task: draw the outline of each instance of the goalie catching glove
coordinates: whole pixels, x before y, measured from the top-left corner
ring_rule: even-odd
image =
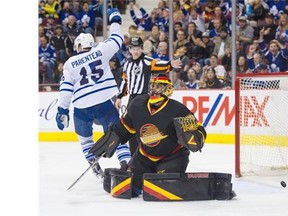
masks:
[[[107,131],[92,147],[89,152],[89,154],[91,153],[95,155],[97,157],[102,156],[108,158],[112,157],[117,147],[120,143],[120,139],[115,132],[114,130],[113,132],[113,125],[114,124],[110,123]]]
[[[193,152],[201,151],[204,145],[205,141],[207,135],[205,129],[200,122],[198,122],[194,115],[192,115],[192,114],[185,117],[173,118],[178,140],[178,143]]]

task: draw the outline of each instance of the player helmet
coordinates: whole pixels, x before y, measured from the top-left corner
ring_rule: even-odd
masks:
[[[131,37],[130,40],[129,46],[132,47],[137,46],[141,46],[142,48],[143,44],[143,40],[139,37]]]
[[[150,89],[149,93],[150,97],[149,102],[152,104],[156,105],[165,100],[166,100],[172,95],[173,91],[173,85],[170,79],[165,75],[158,75],[158,76],[151,79],[150,82]]]
[[[89,48],[91,48],[94,44],[94,39],[92,35],[88,33],[80,33],[76,38],[74,42],[74,51],[77,51],[78,54],[79,50],[79,45],[81,45],[82,49]]]

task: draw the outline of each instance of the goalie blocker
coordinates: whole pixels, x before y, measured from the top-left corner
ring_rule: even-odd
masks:
[[[229,200],[236,196],[235,192],[232,189],[231,174],[223,173],[215,173],[201,172],[195,173],[189,172],[187,173],[166,173],[162,174],[154,173],[146,173],[143,177],[143,199],[146,201],[185,201],[208,200]],[[105,171],[104,181],[103,182],[104,190],[109,193],[114,197],[128,199],[132,198],[133,191],[132,187],[133,175],[131,172],[108,168]]]

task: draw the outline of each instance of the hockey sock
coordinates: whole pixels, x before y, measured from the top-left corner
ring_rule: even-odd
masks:
[[[90,153],[90,154],[88,153],[91,148],[94,144],[93,139],[92,141],[92,136],[90,137],[86,137],[78,136],[79,139],[81,144],[82,150],[83,153],[87,161],[90,161],[95,157],[94,154]]]
[[[120,144],[122,145],[118,145],[116,149],[116,154],[118,159],[120,163],[120,165],[122,161],[126,161],[127,163],[129,162],[131,158],[131,154],[129,148],[127,144]]]

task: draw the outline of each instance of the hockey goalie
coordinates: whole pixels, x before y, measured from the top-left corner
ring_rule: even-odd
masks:
[[[127,110],[116,124],[109,126],[109,130],[95,143],[90,152],[97,156],[112,157],[117,146],[122,143],[126,143],[131,137],[136,136],[138,142],[137,150],[128,164],[126,171],[115,169],[105,169],[104,189],[115,197],[122,198],[127,198],[136,197],[143,193],[143,199],[155,201],[166,200],[191,200],[232,199],[233,195],[231,180],[231,174],[215,173],[186,173],[186,169],[188,165],[190,152],[198,152],[203,148],[205,141],[207,135],[205,129],[188,108],[179,102],[170,98],[173,92],[173,86],[171,80],[164,75],[159,75],[151,80],[149,95],[141,95],[128,106]]]

